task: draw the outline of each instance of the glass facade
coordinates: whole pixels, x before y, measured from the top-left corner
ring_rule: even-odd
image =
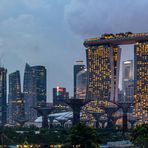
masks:
[[[87,69],[85,69],[81,71],[77,74],[76,81],[76,85],[77,83],[76,88],[77,88],[76,91],[76,98],[79,99],[85,99],[86,98],[87,86],[88,82],[86,81],[88,81],[87,76],[88,78]]]
[[[37,117],[37,113],[32,107],[41,105],[42,103],[46,103],[46,68],[43,66],[31,66],[27,64],[26,64],[24,76],[24,82],[23,89],[25,105],[25,113],[26,119],[31,120],[29,121],[34,121]]]
[[[134,93],[134,69],[133,60],[126,60],[128,61],[123,61],[122,70],[122,91],[124,92],[125,96],[125,97],[127,100],[127,101],[131,100],[129,101],[133,101]]]
[[[20,118],[24,118],[21,116],[24,116],[24,109],[23,96],[21,92],[21,86],[20,77],[20,73],[21,72],[17,71],[15,72],[14,72],[10,74],[9,75],[9,88],[8,103],[9,108],[8,113],[9,111],[8,121],[9,123],[14,124],[16,123],[16,119]]]
[[[83,61],[77,61],[75,62],[78,64],[74,65],[74,98],[76,98],[76,90],[77,88],[76,89],[77,81],[76,83],[77,74],[86,67],[85,66],[83,63]]]

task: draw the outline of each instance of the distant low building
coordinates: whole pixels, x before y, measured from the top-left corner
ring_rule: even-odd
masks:
[[[56,106],[63,106],[67,105],[65,104],[65,100],[69,98],[69,94],[66,90],[66,88],[61,87],[57,86],[56,88],[53,88],[53,105]]]

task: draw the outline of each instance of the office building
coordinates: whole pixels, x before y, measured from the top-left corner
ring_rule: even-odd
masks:
[[[129,100],[133,101],[134,93],[134,71],[133,60],[125,60],[127,61],[123,61],[122,72],[122,89],[125,95],[126,100],[130,101]]]
[[[130,79],[131,80],[125,80],[124,83],[124,93],[126,101],[130,101],[133,102],[134,98],[134,80]]]
[[[76,98],[76,88],[77,90],[76,85],[77,85],[76,82],[77,84],[76,79],[78,73],[85,68],[85,64],[84,66],[83,61],[76,61],[76,65],[74,65],[74,70],[73,68],[74,72],[74,98]]]
[[[65,101],[65,100],[69,98],[69,94],[66,90],[66,88],[61,87],[57,86],[56,88],[53,88],[53,105],[58,107],[59,106],[66,106]]]
[[[34,121],[37,117],[37,113],[32,107],[38,106],[42,104],[46,103],[46,68],[43,66],[31,66],[28,64],[26,64],[24,75],[24,82],[23,89],[25,105],[25,113],[26,119],[31,120],[29,121]]]
[[[24,117],[20,117],[24,115],[23,111],[24,111],[23,97],[21,91],[21,86],[20,73],[21,72],[17,71],[15,72],[14,72],[10,74],[9,75],[9,87],[8,102],[8,122],[12,124],[15,124],[17,119],[19,118],[23,118]],[[21,116],[20,114],[21,112]],[[21,106],[23,107],[20,107]]]
[[[135,115],[140,118],[140,122],[143,122],[148,123],[148,42],[140,42],[136,44],[134,50],[135,66],[134,64],[135,72],[135,105]]]
[[[6,100],[7,98],[6,99],[7,93],[7,79],[6,81],[7,77],[7,70],[5,68],[1,67],[0,68],[0,125],[2,125],[6,124],[7,118],[7,107]]]
[[[88,82],[87,79],[88,81],[87,77],[88,73],[87,75],[87,69],[84,69],[82,70],[77,74],[76,79],[76,98],[79,99],[86,99],[87,86]]]
[[[133,65],[134,67],[133,62],[133,60],[126,60],[128,61],[123,61],[122,70],[122,90],[125,91],[125,86],[124,82],[127,82],[129,80],[133,80],[134,78],[134,70]]]
[[[122,102],[124,99],[125,98],[123,90],[118,89],[118,102]]]
[[[134,79],[134,71],[133,64],[133,60],[125,60],[127,61],[123,61],[123,65],[122,70],[123,71],[122,73],[122,77],[123,81],[125,79],[131,80],[129,79]]]

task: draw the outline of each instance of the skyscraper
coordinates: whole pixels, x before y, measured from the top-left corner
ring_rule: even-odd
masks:
[[[129,79],[129,80],[124,81],[124,92],[123,90],[125,97],[126,101],[130,101],[133,102],[134,98],[134,80],[133,79]]]
[[[122,70],[123,71],[122,74],[122,89],[125,95],[125,97],[128,101],[129,100],[133,101],[134,93],[134,71],[133,64],[133,60],[126,60],[128,61],[123,61],[123,65]]]
[[[134,71],[133,64],[133,60],[125,60],[127,61],[123,61],[122,70],[122,88],[124,91],[124,81],[126,81],[132,79],[133,81],[134,77]]]
[[[126,32],[128,33],[109,34],[105,34],[100,37],[88,39],[87,38],[84,42],[84,46],[87,47],[87,53],[88,77],[89,81],[88,79],[89,84],[88,89],[88,96],[91,98],[96,98],[101,95],[100,91],[104,92],[103,93],[102,96],[106,96],[103,94],[108,94],[108,96],[110,95],[111,100],[116,101],[117,101],[117,90],[119,75],[120,50],[119,45],[134,44],[135,44],[134,51],[134,79],[135,77],[134,83],[135,81],[134,88],[134,112],[136,116],[140,118],[140,122],[142,123],[144,122],[148,123],[148,33],[138,33],[134,34],[130,32]],[[130,68],[131,67],[127,66],[124,73],[125,74],[125,78],[130,78],[131,73],[130,72]],[[126,87],[129,86],[133,86],[128,84]],[[129,82],[131,83],[132,82],[133,80]]]
[[[9,88],[8,103],[8,113],[9,111],[8,119],[9,123],[14,124],[15,124],[17,119],[20,118],[24,118],[22,117],[24,114],[24,109],[23,96],[21,92],[21,88],[20,73],[21,72],[17,71],[15,72],[14,72],[10,74],[9,75]]]
[[[77,75],[76,80],[76,98],[81,99],[85,99],[86,97],[87,88],[88,82],[87,75],[88,77],[87,69],[85,69],[81,70]]]
[[[105,45],[88,46],[88,48],[86,51],[87,60],[88,78],[88,90],[87,97],[90,99],[109,100],[113,101],[117,100],[118,96],[118,87],[119,77],[120,55],[121,51],[119,47],[118,46],[114,46],[108,45],[105,44]],[[102,97],[103,95],[103,99]]]
[[[85,68],[85,64],[84,66],[83,61],[76,61],[76,65],[74,65],[74,98],[76,98],[76,84],[77,86],[76,82],[76,78],[78,73]]]
[[[40,105],[43,103],[46,103],[46,68],[43,66],[31,66],[27,64],[26,64],[24,76],[24,81],[23,90],[24,94],[25,108],[25,113],[26,119],[29,119],[31,121],[35,120],[37,117],[37,113],[32,107]]]
[[[140,118],[140,122],[143,122],[148,123],[148,42],[140,42],[135,45],[134,50],[135,66],[134,64],[135,70],[135,103],[135,115]]]
[[[65,106],[66,104],[65,103],[65,99],[68,99],[69,98],[69,94],[66,90],[66,88],[61,87],[57,86],[56,88],[53,88],[53,102],[54,106],[60,106],[58,105]]]
[[[7,80],[6,82],[7,76],[7,70],[5,68],[1,67],[0,68],[0,124],[3,125],[6,123],[7,117],[7,110],[6,97],[7,91],[6,93],[7,89]]]
[[[134,77],[134,73],[133,64],[133,60],[125,60],[127,61],[123,61],[123,66],[122,71],[123,69],[123,75],[122,73],[123,77],[122,75],[124,81],[124,79],[129,79],[127,80],[135,78]]]

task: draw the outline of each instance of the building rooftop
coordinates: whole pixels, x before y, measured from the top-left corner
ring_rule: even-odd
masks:
[[[94,46],[102,45],[107,44],[115,45],[119,45],[134,44],[138,42],[148,41],[148,33],[138,33],[134,34],[130,32],[125,33],[111,34],[104,34],[100,36],[102,37],[91,38],[87,39],[84,41],[84,45],[85,47]]]
[[[51,118],[49,117],[54,117],[54,120],[58,120],[56,121],[63,119],[67,119],[72,118],[73,114],[72,112],[62,112],[60,113],[54,113],[49,115],[48,117]],[[39,117],[34,121],[37,122],[42,122],[42,117],[41,116]]]

